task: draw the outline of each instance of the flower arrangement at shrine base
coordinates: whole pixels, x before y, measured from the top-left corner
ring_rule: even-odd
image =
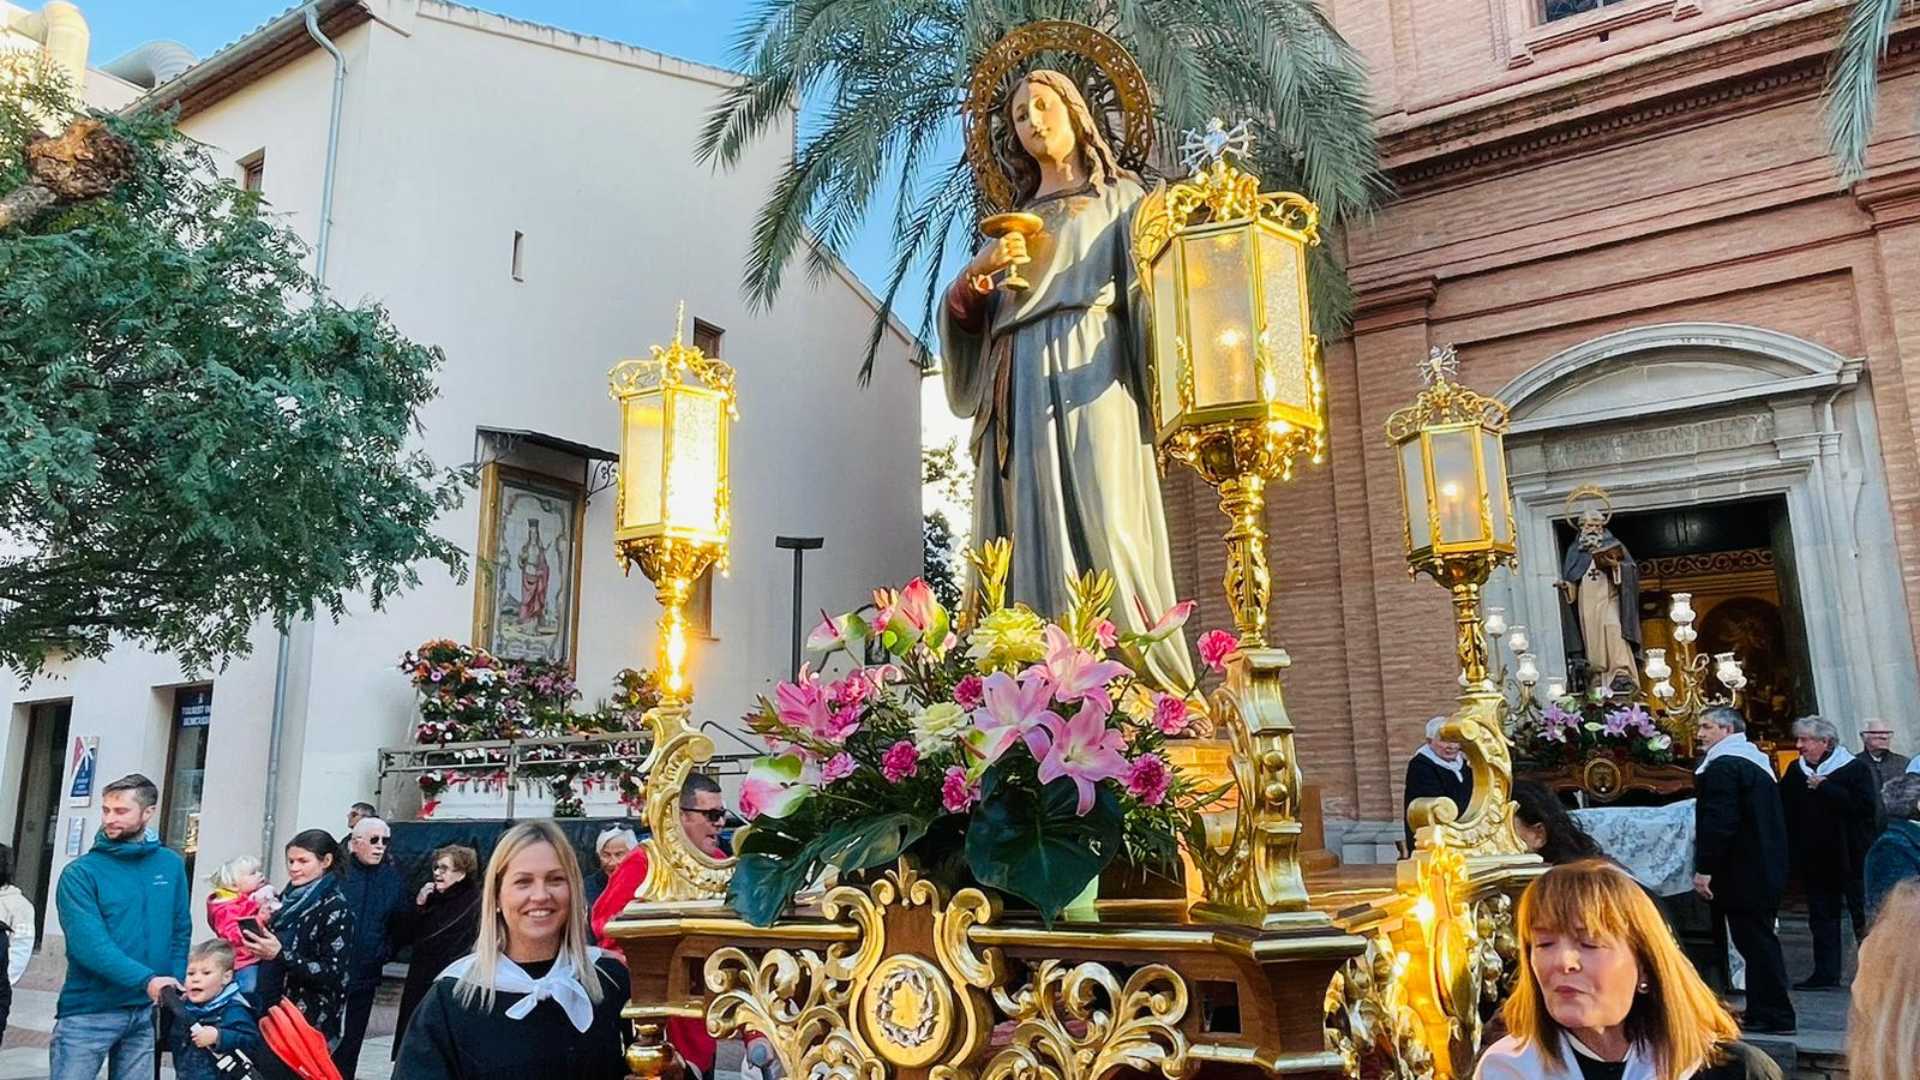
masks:
[[[1674,734],[1663,729],[1658,719],[1637,699],[1597,688],[1588,694],[1567,695],[1549,700],[1543,709],[1526,702],[1514,714],[1509,733],[1517,758],[1529,765],[1549,769],[1606,756],[1653,766],[1671,765],[1676,759]]]
[[[1178,633],[1194,607],[1186,602],[1157,617],[1142,613],[1142,633],[1119,632],[1109,617],[1113,586],[1103,573],[1072,582],[1072,611],[1051,622],[1023,605],[987,604],[972,627],[959,633],[925,581],[875,593],[873,608],[823,620],[808,642],[822,660],[842,652],[865,660],[833,678],[806,667],[746,719],[770,751],[753,763],[742,790],[741,810],[752,822],[740,841],[728,901],[745,920],[770,925],[798,892],[832,869],[844,880],[894,867],[902,855],[913,855],[925,874],[950,885],[977,884],[1030,906],[1049,922],[1085,894],[1110,862],[1123,857],[1152,873],[1177,867],[1179,840],[1217,793],[1203,792],[1169,763],[1163,745],[1193,722],[1192,691],[1152,689],[1122,657]]]
[[[620,733],[642,729],[644,712],[662,703],[659,688],[652,672],[625,668],[613,678],[613,696],[583,714],[571,706],[581,696],[568,667],[535,660],[508,660],[469,645],[436,638],[405,654],[398,665],[415,687],[419,717],[411,736],[415,744],[434,748],[483,741]],[[586,800],[598,793],[617,793],[618,802],[636,813],[645,801],[637,766],[645,747],[627,742],[596,746],[582,756],[563,747],[522,748],[516,777],[551,792],[554,817],[583,817]],[[448,748],[434,760],[444,766],[419,775],[423,817],[431,817],[451,788],[504,790],[509,778],[505,749]],[[627,760],[582,762],[573,758],[616,756]]]

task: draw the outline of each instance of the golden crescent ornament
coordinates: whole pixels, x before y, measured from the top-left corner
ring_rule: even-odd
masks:
[[[1144,73],[1128,50],[1116,39],[1090,26],[1067,20],[1040,20],[1012,30],[987,50],[973,70],[963,114],[966,150],[981,198],[991,213],[1013,210],[1014,184],[993,149],[992,115],[1001,103],[1001,89],[1007,77],[1033,56],[1044,53],[1071,53],[1094,63],[1111,86],[1123,127],[1111,141],[1120,167],[1138,173],[1148,162],[1154,143],[1154,122],[1151,92]],[[1099,95],[1086,94],[1091,105]]]

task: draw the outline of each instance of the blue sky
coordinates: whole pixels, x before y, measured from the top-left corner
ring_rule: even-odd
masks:
[[[731,67],[730,41],[741,20],[757,6],[756,0],[487,0],[473,6],[582,33],[614,39],[707,64]],[[92,31],[91,60],[97,65],[155,38],[176,40],[203,58],[293,5],[291,0],[79,0]],[[890,212],[893,193],[888,189],[866,228],[845,253],[849,267],[877,293],[883,290],[891,265]],[[918,325],[917,301],[903,303],[899,315],[911,326]]]

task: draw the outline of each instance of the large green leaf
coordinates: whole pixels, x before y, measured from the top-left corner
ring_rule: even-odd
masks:
[[[727,898],[729,905],[741,918],[754,925],[763,927],[772,925],[804,882],[805,868],[813,863],[811,859],[784,859],[765,854],[750,853],[739,855],[729,884]]]
[[[1099,791],[1093,809],[1083,817],[1076,814],[1077,792],[1071,779],[1057,779],[1036,793],[1022,785],[1007,782],[998,765],[983,781],[983,799],[974,811],[966,839],[967,860],[975,878],[983,884],[1031,902],[1049,924],[1114,858],[1122,846],[1123,815],[1118,801],[1104,785]]]
[[[837,867],[845,874],[877,867],[890,866],[928,831],[928,821],[912,813],[896,812],[858,820],[829,831],[822,839],[820,859]]]

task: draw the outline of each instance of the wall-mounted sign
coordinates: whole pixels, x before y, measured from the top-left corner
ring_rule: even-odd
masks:
[[[86,833],[86,818],[83,814],[69,818],[69,825],[66,843],[66,854],[70,857],[78,857],[82,852],[82,846]]]
[[[94,792],[99,736],[75,736],[70,765],[71,780],[69,794],[69,804],[74,807],[91,806]]]
[[[203,727],[210,726],[212,687],[176,690],[176,715],[179,727]]]

